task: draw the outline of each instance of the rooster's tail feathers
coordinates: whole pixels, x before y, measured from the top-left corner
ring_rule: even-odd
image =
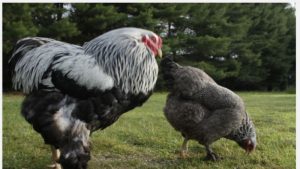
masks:
[[[9,65],[10,69],[13,69],[18,62],[20,60],[21,60],[24,55],[31,50],[40,46],[51,41],[53,41],[53,39],[38,37],[26,37],[28,38],[24,38],[18,41],[17,42],[13,50],[13,52],[12,56],[9,61]]]

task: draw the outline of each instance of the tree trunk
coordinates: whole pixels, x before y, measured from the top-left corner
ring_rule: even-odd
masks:
[[[58,9],[57,14],[57,19],[58,21],[62,19],[63,11],[63,3],[55,3],[56,8]]]

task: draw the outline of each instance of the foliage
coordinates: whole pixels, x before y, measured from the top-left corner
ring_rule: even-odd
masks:
[[[166,93],[155,93],[141,108],[137,108],[125,114],[113,125],[105,130],[96,132],[92,134],[91,139],[93,147],[92,152],[92,158],[89,164],[89,169],[108,168],[159,168],[174,169],[199,168],[206,169],[217,168],[230,169],[235,168],[246,169],[253,168],[257,169],[270,168],[296,168],[296,125],[295,94],[275,93],[262,93],[244,92],[238,94],[243,98],[247,106],[247,110],[255,124],[257,132],[258,145],[256,149],[252,154],[248,155],[234,142],[224,139],[219,140],[212,145],[215,152],[219,154],[223,159],[217,162],[209,162],[204,160],[206,153],[205,148],[194,141],[189,141],[189,157],[185,159],[178,158],[178,151],[182,143],[183,139],[180,133],[174,130],[167,121],[162,112],[166,98]],[[50,147],[44,144],[40,135],[34,131],[32,127],[22,118],[19,112],[21,103],[23,97],[16,95],[9,95],[5,94],[3,100],[3,168],[8,169],[32,168],[39,169],[44,169],[47,165],[51,163],[51,156]]]
[[[99,4],[81,4],[77,3],[79,4],[72,4],[72,7],[70,11],[70,20],[74,23],[76,23],[77,27],[80,31],[81,33],[77,36],[73,37],[74,42],[82,45],[84,41],[85,42],[90,40],[110,30],[120,27],[124,26],[123,22],[126,20],[126,15],[117,12],[115,7],[111,5]]]
[[[80,45],[110,30],[122,27],[138,27],[147,29],[157,32],[163,39],[163,49],[164,55],[173,55],[178,62],[202,68],[220,83],[232,89],[243,90],[282,90],[295,86],[296,50],[296,24],[295,9],[286,4],[275,3],[243,4],[235,3],[231,4],[205,3],[111,3],[87,3],[63,4],[59,3],[53,4],[25,4],[5,3],[3,7],[3,38],[4,86],[6,90],[10,88],[7,63],[14,45],[18,39],[28,36],[44,36]],[[161,75],[158,82],[157,89],[164,89]]]
[[[11,87],[10,76],[7,63],[8,63],[9,57],[11,55],[13,47],[16,41],[24,37],[29,36],[36,36],[38,32],[38,28],[35,24],[34,26],[32,12],[31,14],[32,9],[29,4],[13,4],[7,3],[9,4],[4,4],[3,13],[3,64],[3,78],[4,76],[3,82],[3,86],[7,88]]]
[[[290,50],[288,46],[290,42],[292,42],[293,33],[288,31],[293,31],[294,27],[289,25],[289,20],[291,22],[295,21],[295,16],[292,8],[286,8],[286,5],[282,4],[266,4],[262,6],[256,5],[252,6],[250,11],[253,22],[249,30],[250,33],[249,38],[252,43],[251,48],[254,53],[259,53],[261,62],[261,70],[265,75],[262,80],[263,84],[267,87],[268,90],[272,90],[275,88],[282,90],[286,88],[289,74],[288,73],[292,66],[292,63],[295,58],[295,53],[291,52],[290,54],[287,50]]]
[[[62,4],[29,4],[31,5],[33,20],[34,24],[38,27],[39,31],[37,35],[37,36],[48,37],[55,38],[53,39],[68,41],[68,39],[79,34],[78,28],[77,28],[75,23],[71,22],[69,18],[63,15],[67,15],[67,9],[63,7],[65,6]]]

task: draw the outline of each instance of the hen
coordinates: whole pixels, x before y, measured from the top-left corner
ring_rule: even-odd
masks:
[[[169,90],[170,90],[164,110],[165,116],[170,124],[183,135],[184,141],[181,148],[181,155],[186,157],[187,149],[187,143],[190,139],[198,141],[201,144],[205,146],[207,153],[206,159],[217,161],[218,157],[213,151],[211,147],[212,143],[223,137],[234,141],[249,153],[255,149],[256,145],[256,134],[254,125],[247,113],[242,99],[230,90],[219,85],[203,71],[199,69],[187,66],[181,66],[173,61],[172,57],[165,57],[161,63],[161,68]]]
[[[51,145],[54,163],[53,168],[60,168],[60,162],[64,169],[83,169],[87,168],[87,163],[90,159],[90,144],[89,137],[91,133],[99,129],[104,129],[112,124],[124,113],[138,106],[141,106],[150,96],[157,80],[158,67],[155,56],[161,56],[162,41],[160,37],[151,31],[137,28],[120,28],[106,33],[86,43],[82,47],[47,38],[35,37],[25,38],[18,41],[9,64],[12,70],[12,79],[14,88],[21,90],[27,95],[22,105],[21,112],[24,117],[43,138],[45,143]]]

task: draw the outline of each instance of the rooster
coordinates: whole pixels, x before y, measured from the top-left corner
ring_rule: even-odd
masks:
[[[45,143],[51,145],[52,153],[52,157],[54,164],[50,166],[54,168],[75,169],[85,169],[90,158],[90,134],[98,129],[102,130],[114,123],[124,113],[138,106],[141,106],[149,97],[153,90],[157,79],[158,71],[158,67],[155,56],[161,56],[162,39],[156,34],[147,30],[136,28],[120,28],[108,32],[90,41],[85,43],[82,47],[47,38],[37,37],[31,37],[22,39],[17,42],[10,60],[9,65],[12,71],[12,77],[13,87],[17,90],[22,90],[26,95],[22,104],[21,113],[25,118],[43,138]]]
[[[187,144],[190,139],[198,141],[201,144],[205,146],[207,154],[206,159],[215,161],[219,158],[217,154],[214,153],[211,147],[212,143],[223,137],[234,141],[249,153],[255,149],[256,145],[256,134],[254,125],[247,113],[242,99],[237,95],[228,89],[219,85],[209,76],[203,71],[199,69],[187,66],[182,66],[174,62],[172,57],[169,56],[164,58],[161,63],[161,67],[168,89],[170,90],[164,110],[165,116],[170,124],[178,131],[180,132],[184,138],[180,153],[182,157],[187,157]]]

